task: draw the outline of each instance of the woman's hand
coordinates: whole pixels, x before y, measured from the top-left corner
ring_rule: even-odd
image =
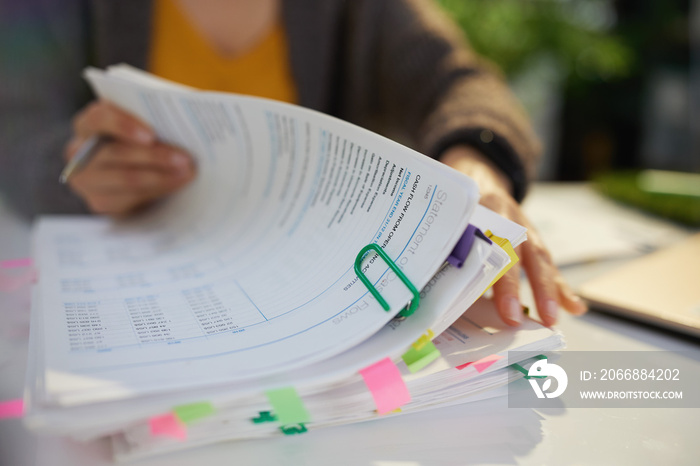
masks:
[[[92,212],[119,216],[129,214],[180,189],[194,178],[195,170],[191,157],[180,149],[157,142],[151,128],[133,116],[105,101],[96,101],[85,107],[74,119],[74,135],[66,146],[65,159],[70,160],[85,141],[91,136],[97,134],[111,137],[110,141],[102,145],[98,152],[83,169],[71,176],[68,183],[71,189],[84,200]]]
[[[441,157],[441,161],[474,179],[479,186],[481,195],[480,203],[503,216],[527,228],[528,239],[515,250],[520,260],[493,287],[493,300],[499,314],[505,323],[515,326],[522,322],[522,309],[519,299],[519,286],[520,264],[524,269],[534,296],[539,316],[545,325],[550,326],[556,322],[559,306],[574,314],[584,314],[587,309],[582,300],[573,293],[558,271],[541,239],[522,211],[519,204],[511,196],[512,189],[510,181],[492,162],[477,150],[469,146],[455,146],[444,153]]]

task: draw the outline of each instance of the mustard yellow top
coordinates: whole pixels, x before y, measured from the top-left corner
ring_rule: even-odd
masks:
[[[269,33],[250,50],[233,58],[223,57],[190,22],[173,0],[155,0],[149,61],[149,71],[164,78],[201,89],[239,93],[269,98],[292,103],[297,103],[297,91],[291,74],[286,37],[282,24],[278,21]]]

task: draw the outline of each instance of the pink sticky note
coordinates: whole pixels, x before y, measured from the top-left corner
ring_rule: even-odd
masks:
[[[379,414],[384,414],[392,411],[402,406],[411,400],[410,394],[401,376],[400,370],[388,357],[378,362],[361,370],[360,373],[372,395]]]
[[[14,399],[0,402],[0,419],[15,418],[20,418],[23,416],[24,408],[23,399]]]
[[[476,369],[480,374],[493,364],[499,360],[505,358],[496,354],[492,354],[472,363]]]
[[[33,266],[33,260],[30,258],[19,258],[21,259],[16,259],[0,261],[0,268],[10,268],[29,267]]]
[[[17,275],[8,275],[0,272],[0,291],[8,292],[16,290],[25,285],[36,281],[37,275],[35,269],[27,269],[24,273]]]
[[[457,366],[456,365],[456,369],[461,370],[462,370],[469,366],[473,364],[473,362],[467,362],[467,363]]]
[[[150,429],[153,436],[161,436],[172,437],[182,441],[186,440],[187,436],[186,426],[179,421],[174,413],[169,413],[164,415],[154,417],[149,420]]]

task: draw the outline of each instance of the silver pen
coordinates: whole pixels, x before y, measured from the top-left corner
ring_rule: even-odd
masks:
[[[76,154],[68,163],[62,171],[59,178],[60,183],[63,184],[67,183],[70,177],[84,167],[96,154],[102,145],[110,139],[108,137],[99,135],[94,135],[89,138],[81,145]]]

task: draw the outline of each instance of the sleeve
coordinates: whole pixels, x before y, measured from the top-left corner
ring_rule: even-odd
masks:
[[[59,184],[58,177],[63,167],[63,147],[71,133],[71,118],[88,99],[89,93],[81,78],[81,72],[87,62],[86,29],[84,20],[87,16],[82,2],[71,0],[56,2],[49,0],[0,0],[0,99],[0,186],[3,196],[16,211],[28,217],[43,213],[87,213],[85,206],[66,186]]]
[[[418,150],[437,159],[449,147],[460,144],[472,145],[490,158],[512,180],[515,200],[521,201],[534,171],[534,164],[539,154],[540,146],[521,107],[498,72],[472,52],[461,32],[442,11],[429,0],[373,0],[367,10],[373,9],[372,19],[366,18],[367,22],[376,21],[374,25],[376,46],[374,50],[376,93],[380,115],[399,124],[406,134],[413,135]],[[357,23],[356,34],[363,34],[361,23]]]

